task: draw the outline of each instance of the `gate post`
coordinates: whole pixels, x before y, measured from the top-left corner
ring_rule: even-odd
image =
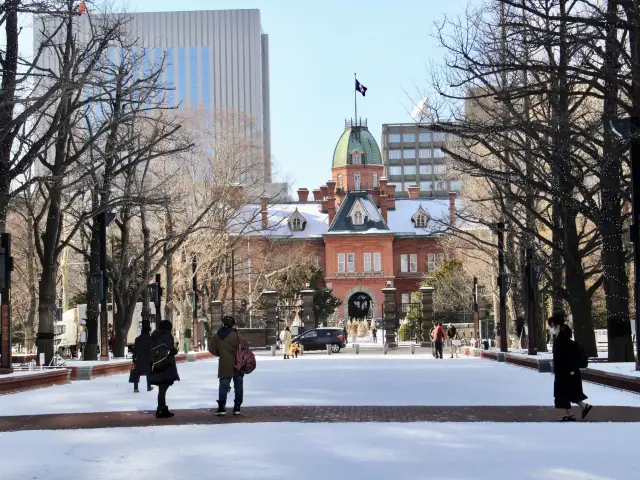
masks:
[[[210,302],[211,308],[211,332],[214,333],[218,331],[218,329],[222,327],[223,302],[219,300],[215,300]]]
[[[302,299],[303,313],[303,319],[302,317],[304,331],[306,331],[315,328],[315,317],[313,314],[313,298],[315,294],[315,291],[309,288],[307,284],[307,288],[301,291],[300,294]]]
[[[433,302],[434,288],[432,287],[426,286],[419,289],[422,294],[422,320],[421,327],[423,339],[420,347],[426,347],[431,345],[430,333],[433,322]]]
[[[397,289],[393,287],[389,280],[386,287],[382,289],[384,297],[384,312],[385,332],[386,340],[385,344],[390,348],[396,348],[397,346],[396,340],[397,322],[396,299],[396,293]]]
[[[265,297],[266,335],[266,346],[276,345],[277,333],[277,291],[263,291],[261,295]]]
[[[478,303],[478,314],[479,324],[482,325],[486,321],[487,317],[487,309],[486,300],[484,296],[479,296]],[[481,349],[484,347],[480,344],[481,338],[479,332],[478,331],[477,347]],[[491,336],[491,332],[482,332],[486,334],[486,338],[490,340]],[[488,322],[486,322],[486,330],[488,330]]]

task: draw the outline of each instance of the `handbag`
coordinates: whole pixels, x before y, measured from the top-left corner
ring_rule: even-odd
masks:
[[[172,361],[169,348],[163,343],[151,349],[152,365],[152,370],[154,373],[158,373],[162,372],[171,366],[173,362]]]
[[[129,383],[136,383],[139,381],[139,377],[136,370],[135,365],[132,365],[129,375]]]

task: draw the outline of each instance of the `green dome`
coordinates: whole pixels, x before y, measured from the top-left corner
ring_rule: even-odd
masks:
[[[343,166],[351,164],[351,155],[354,151],[358,151],[364,158],[363,164],[368,165],[382,165],[382,157],[377,142],[368,130],[367,126],[352,126],[348,123],[335,148],[333,160],[333,167]]]

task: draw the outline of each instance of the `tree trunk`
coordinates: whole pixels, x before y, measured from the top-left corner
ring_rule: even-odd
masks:
[[[98,273],[100,270],[99,246],[100,240],[100,227],[98,218],[94,216],[91,226],[91,230],[89,260],[89,267],[87,281],[87,342],[85,347],[84,360],[89,361],[93,361],[98,360],[98,335],[99,327],[100,291],[94,287],[91,281],[91,276]],[[92,208],[95,213],[98,209],[98,192],[94,190],[92,201],[93,203]]]
[[[171,253],[166,256],[166,277],[165,318],[173,323],[173,314],[174,310],[173,306],[174,288],[173,256]],[[173,231],[173,222],[171,213],[169,209],[166,210],[166,219],[165,221],[167,238],[171,238]]]
[[[36,315],[38,296],[36,281],[35,260],[35,251],[33,233],[33,219],[29,215],[27,218],[27,251],[26,266],[27,280],[29,291],[29,307],[27,315],[26,328],[26,340],[25,338],[26,347],[29,352],[33,351],[35,343],[35,334],[37,330],[37,317]]]

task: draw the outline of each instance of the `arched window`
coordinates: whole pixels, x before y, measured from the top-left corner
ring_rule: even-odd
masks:
[[[361,212],[357,211],[354,213],[353,220],[354,225],[363,225],[364,221],[364,218]]]
[[[378,180],[378,176],[377,172],[374,172],[373,175],[373,188],[378,188],[379,186]]]
[[[352,157],[352,164],[354,165],[358,165],[362,164],[361,158],[361,154],[358,152],[353,152]]]
[[[355,172],[354,177],[354,189],[356,190],[360,190],[361,184],[361,177],[360,172]]]
[[[338,174],[337,177],[337,188],[341,189],[343,187],[342,174]]]
[[[415,218],[415,223],[416,227],[426,227],[427,221],[427,220],[426,216],[422,214],[418,214]]]

